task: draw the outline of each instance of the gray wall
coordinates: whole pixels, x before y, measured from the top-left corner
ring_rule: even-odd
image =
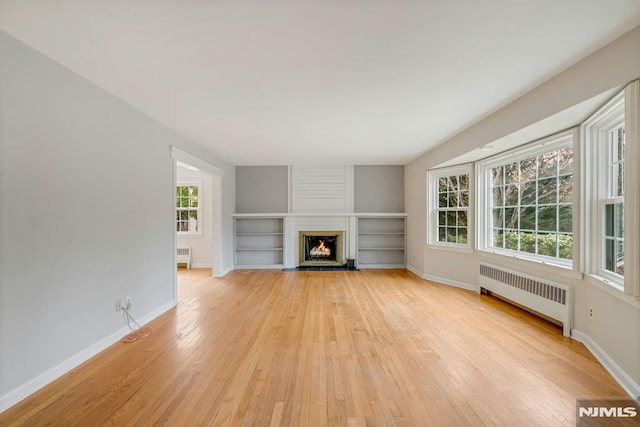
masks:
[[[288,175],[287,166],[237,166],[236,171],[236,213],[288,213]],[[404,213],[404,165],[386,165],[382,166],[356,165],[354,169],[354,211],[360,213]]]
[[[288,171],[287,166],[238,166],[236,169],[236,213],[286,213],[288,210]]]
[[[400,213],[404,212],[404,166],[400,165],[391,165],[377,166],[361,165],[354,167],[354,211],[360,213]]]
[[[222,204],[224,235],[224,257],[226,268],[232,267],[232,213],[235,195],[234,168],[131,107],[4,33],[0,32],[0,193],[0,403],[7,402],[19,387],[28,388],[53,375],[72,358],[77,357],[102,342],[111,340],[124,326],[122,315],[114,310],[115,301],[130,295],[133,299],[133,315],[140,318],[173,305],[173,249],[175,234],[173,198],[173,164],[168,147],[175,146],[224,169]]]
[[[408,215],[407,247],[409,268],[426,276],[477,286],[479,262],[487,258],[481,253],[461,253],[431,249],[426,246],[426,173],[428,169],[532,124],[588,99],[614,88],[620,87],[640,77],[640,26],[601,49],[455,137],[408,164],[405,169],[406,208]],[[586,334],[597,344],[638,384],[640,380],[640,312],[637,302],[614,296],[584,280],[565,279],[550,267],[541,266],[524,268],[520,263],[514,265],[504,256],[498,261],[492,257],[491,261],[534,275],[573,285],[575,290],[574,328]],[[589,307],[599,314],[589,318]]]

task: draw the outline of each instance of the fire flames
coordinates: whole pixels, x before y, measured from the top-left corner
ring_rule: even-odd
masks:
[[[310,250],[310,255],[313,256],[323,256],[327,257],[331,255],[331,251],[330,248],[326,247],[324,244],[324,240],[319,240],[319,245],[316,246]]]

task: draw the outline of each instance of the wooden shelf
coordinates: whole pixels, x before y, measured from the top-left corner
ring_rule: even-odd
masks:
[[[405,218],[396,216],[376,216],[372,217],[358,217],[358,266],[365,268],[399,268],[406,265],[405,254]]]
[[[283,217],[252,216],[250,217],[235,217],[235,264],[237,268],[276,268],[283,265],[283,245],[284,241],[283,222]]]

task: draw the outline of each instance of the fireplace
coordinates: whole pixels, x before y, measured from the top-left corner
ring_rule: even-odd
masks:
[[[343,231],[299,231],[299,266],[323,266],[336,265],[340,266],[344,264],[342,252],[343,246]]]

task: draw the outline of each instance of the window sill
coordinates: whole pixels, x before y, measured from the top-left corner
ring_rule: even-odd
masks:
[[[515,255],[517,254],[506,253],[489,250],[483,250],[481,249],[477,251],[482,257],[496,261],[501,260],[507,260],[514,265],[524,268],[548,272],[553,272],[553,273],[566,278],[576,280],[582,280],[584,276],[582,272],[574,270],[571,265],[558,264],[536,259]]]
[[[201,236],[204,234],[201,232],[177,232],[177,235],[180,236],[185,236],[194,237]]]
[[[586,277],[587,282],[595,287],[596,287],[626,303],[636,308],[640,309],[640,301],[633,297],[624,293],[623,286],[609,280],[601,276],[594,274],[587,274]]]
[[[466,253],[470,254],[473,253],[473,249],[469,246],[459,246],[439,244],[429,243],[426,245],[428,249],[441,250],[446,251],[462,253]]]

